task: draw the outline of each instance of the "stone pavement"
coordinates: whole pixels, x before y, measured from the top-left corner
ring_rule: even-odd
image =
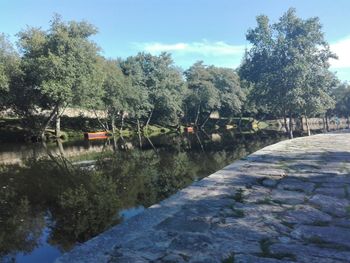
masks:
[[[143,213],[115,227],[82,245],[57,260],[57,262],[186,262],[238,262],[267,263],[290,262],[320,263],[327,262],[350,262],[350,133],[343,132],[317,135],[284,141],[267,147],[239,161],[184,189],[173,196],[148,209]]]

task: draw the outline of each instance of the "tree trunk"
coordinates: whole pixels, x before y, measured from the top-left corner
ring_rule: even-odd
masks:
[[[112,131],[113,137],[116,131],[115,124],[115,117],[113,113],[111,116],[111,121]]]
[[[117,141],[115,136],[114,135],[112,139],[113,141],[113,151],[116,152],[117,152],[118,148]]]
[[[121,117],[121,123],[120,132],[120,136],[123,137],[122,133],[124,125],[124,112],[122,112]]]
[[[307,131],[308,136],[311,136],[311,132],[310,129],[307,115],[305,113],[305,119],[306,123]]]
[[[94,109],[94,113],[99,123],[103,129],[107,132],[109,132],[108,127],[109,126],[105,126],[102,122],[100,118],[98,116],[95,110]]]
[[[326,131],[329,132],[329,128],[328,117],[326,113],[325,117],[326,121]]]
[[[289,139],[293,139],[294,138],[293,131],[293,122],[292,115],[290,112],[289,119]]]
[[[146,124],[145,128],[146,126],[146,131],[148,131],[148,127],[153,114],[154,109],[153,108],[147,120]]]
[[[58,137],[57,139],[57,143],[61,157],[64,158],[65,156],[65,154],[62,142]]]
[[[140,122],[138,118],[137,120],[137,126],[138,132],[139,142],[140,148],[142,148],[142,144],[141,135]]]
[[[61,123],[60,118],[59,107],[57,107],[56,111],[55,126],[55,131],[56,139],[59,139],[61,134]]]
[[[196,117],[195,120],[195,126],[197,126],[200,112],[200,106],[199,104],[197,111]]]
[[[199,137],[197,132],[195,132],[196,137],[200,145],[202,152],[205,152],[204,147],[200,139],[200,137]]]
[[[203,129],[205,125],[209,119],[212,112],[211,110],[203,123],[200,128]]]
[[[304,126],[304,118],[302,115],[300,118],[300,124],[298,128],[300,128],[301,132],[304,132],[305,131]]]
[[[148,140],[148,141],[151,146],[157,155],[158,155],[158,152],[156,148],[149,137],[147,136],[144,137]]]
[[[45,132],[47,128],[55,116],[56,116],[57,112],[59,106],[57,104],[51,113],[47,121],[43,126],[40,132],[40,135],[42,139],[42,141],[45,141],[46,140],[45,136]]]
[[[284,124],[286,132],[287,133],[289,133],[289,128],[288,127],[286,114],[284,112],[284,117],[283,115],[284,120]]]

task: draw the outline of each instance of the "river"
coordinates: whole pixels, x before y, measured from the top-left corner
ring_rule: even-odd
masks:
[[[81,140],[68,141],[58,146],[53,143],[47,145],[37,144],[0,144],[0,262],[53,262],[58,256],[118,223],[140,213],[146,208],[164,199],[190,184],[263,147],[285,139],[283,133],[274,131],[244,132],[228,131],[224,133],[170,134],[149,138],[143,138],[140,147],[138,138],[96,141],[92,142]]]

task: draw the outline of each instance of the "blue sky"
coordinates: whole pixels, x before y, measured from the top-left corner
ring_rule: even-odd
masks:
[[[298,16],[305,18],[316,16],[320,17],[326,40],[330,43],[332,50],[338,54],[340,60],[332,61],[332,70],[337,71],[340,79],[350,81],[350,0],[344,0],[211,0],[83,0],[0,0],[0,31],[10,36],[12,41],[16,41],[15,34],[28,25],[46,28],[54,12],[62,15],[64,20],[86,20],[98,27],[99,33],[93,38],[102,49],[103,56],[115,58],[120,57],[124,58],[142,51],[158,54],[162,51],[167,51],[173,54],[175,63],[185,69],[198,60],[202,60],[207,64],[228,67],[237,67],[241,60],[244,50],[248,45],[245,36],[247,29],[255,26],[255,17],[260,14],[267,14],[274,22],[290,7],[296,7]]]

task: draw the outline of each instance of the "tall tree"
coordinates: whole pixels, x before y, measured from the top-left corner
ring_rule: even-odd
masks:
[[[329,71],[329,59],[337,57],[331,52],[322,32],[322,27],[318,18],[312,18],[304,20],[297,17],[295,9],[291,8],[281,17],[277,23],[270,24],[268,17],[263,15],[257,17],[257,27],[253,29],[248,30],[247,36],[247,40],[251,42],[252,46],[246,53],[239,71],[241,78],[253,84],[252,95],[258,105],[267,106],[276,117],[283,117],[291,138],[293,137],[292,118],[309,112],[318,113],[325,110],[321,109],[317,106],[323,104],[330,108],[333,102],[328,93],[334,84],[334,78]],[[287,124],[287,115],[290,119],[288,128]]]
[[[332,92],[336,102],[335,107],[330,113],[335,114],[339,116],[346,117],[348,120],[348,125],[350,128],[350,86],[348,83],[344,82],[345,83],[341,83]]]
[[[97,32],[96,28],[86,22],[63,22],[57,14],[52,20],[48,32],[37,28],[28,28],[18,34],[22,57],[22,62],[21,66],[25,76],[23,82],[21,89],[18,93],[23,93],[29,96],[25,97],[32,103],[24,103],[31,107],[25,110],[30,113],[42,109],[49,110],[50,114],[48,118],[42,126],[41,132],[42,134],[53,119],[56,119],[56,135],[59,136],[60,128],[60,117],[64,108],[70,105],[83,105],[92,101],[88,98],[96,98],[103,80],[96,74],[98,54],[99,48],[88,38]]]
[[[182,113],[182,100],[185,89],[184,81],[180,70],[174,66],[171,56],[167,53],[163,53],[158,56],[154,56],[150,54],[140,53],[133,57],[129,57],[126,61],[122,63],[123,72],[130,77],[134,86],[147,94],[147,104],[145,101],[143,109],[147,112],[147,116],[146,127],[151,120],[151,119],[158,123],[165,124],[177,124]]]
[[[114,60],[104,60],[104,74],[103,89],[104,93],[102,97],[102,101],[105,109],[110,120],[113,133],[115,133],[115,123],[117,116],[120,116],[122,124],[121,129],[122,129],[125,114],[130,112],[131,101],[135,95],[135,91],[132,89],[130,78],[127,78],[123,73],[119,65],[119,62]]]
[[[6,107],[9,107],[10,101],[10,88],[11,84],[16,76],[16,75],[20,75],[19,69],[19,65],[20,59],[18,54],[13,47],[11,43],[4,34],[0,34],[0,110]]]
[[[185,100],[186,113],[188,118],[197,126],[203,126],[208,119],[211,113],[216,110],[220,111],[220,114],[227,115],[240,113],[242,105],[245,99],[245,94],[241,88],[239,78],[235,71],[231,69],[214,67],[215,66],[206,66],[200,61],[191,66],[185,73],[188,85],[189,92]]]

